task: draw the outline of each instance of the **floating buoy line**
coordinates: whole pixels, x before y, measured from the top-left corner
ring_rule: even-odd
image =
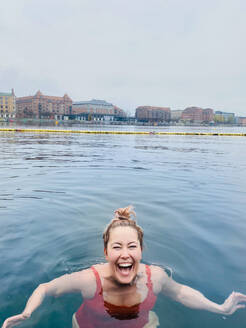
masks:
[[[146,131],[111,131],[83,130],[73,130],[51,129],[39,129],[5,128],[0,128],[0,132],[14,132],[21,133],[25,132],[30,133],[55,133],[78,134],[106,134],[129,135],[178,135],[201,136],[246,136],[246,133],[226,133],[204,132],[168,132]]]

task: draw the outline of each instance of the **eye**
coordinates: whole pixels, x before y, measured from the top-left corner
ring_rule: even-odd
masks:
[[[136,248],[138,246],[134,245],[130,245],[129,248],[132,249]]]
[[[117,249],[116,250],[120,249],[120,246],[114,246],[113,249]]]

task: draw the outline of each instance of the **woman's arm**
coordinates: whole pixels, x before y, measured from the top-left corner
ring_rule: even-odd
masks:
[[[246,304],[240,304],[246,302],[246,295],[240,293],[234,292],[227,298],[223,304],[218,304],[211,301],[207,298],[200,292],[196,290],[185,285],[180,284],[176,282],[170,277],[160,268],[154,270],[159,271],[158,275],[161,279],[160,286],[160,291],[167,296],[180,303],[190,308],[204,310],[225,315],[230,315],[240,308],[244,308]]]
[[[22,313],[11,317],[5,320],[2,328],[10,328],[15,326],[19,324],[23,321],[29,318],[34,311],[41,305],[46,296],[52,296],[57,297],[65,293],[80,292],[86,297],[90,297],[94,293],[96,289],[96,285],[94,277],[90,269],[88,269],[80,272],[76,272],[71,274],[67,274],[51,281],[47,283],[41,284],[35,289],[33,293],[28,300],[25,308]]]
[[[173,299],[190,308],[196,309],[205,310],[216,313],[226,315],[231,315],[237,310],[241,308],[245,308],[245,304],[241,304],[242,302],[246,302],[246,296],[240,293],[234,292],[227,298],[223,304],[218,304],[212,301],[207,298],[200,292],[194,289],[184,285],[178,284],[171,279],[173,278],[168,278],[172,280],[171,282],[169,281],[166,286],[164,284],[162,291],[163,293],[172,297]]]
[[[5,320],[3,324],[2,328],[10,328],[15,326],[19,324],[23,321],[29,318],[34,310],[41,305],[46,294],[45,288],[45,284],[41,284],[36,288],[31,296],[28,301],[25,308],[22,313],[11,317]]]

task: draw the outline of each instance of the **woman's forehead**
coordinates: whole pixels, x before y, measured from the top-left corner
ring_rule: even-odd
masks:
[[[124,227],[123,226],[119,226],[114,228],[110,231],[110,238],[109,238],[111,242],[115,240],[115,241],[118,240],[138,241],[138,236],[137,231],[133,228],[128,226]]]

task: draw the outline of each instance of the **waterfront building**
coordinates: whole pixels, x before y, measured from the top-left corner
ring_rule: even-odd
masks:
[[[208,122],[213,122],[214,120],[214,113],[213,109],[207,108],[205,109],[203,109],[203,113],[202,116],[203,122],[210,123]]]
[[[71,114],[72,108],[72,101],[70,97],[66,94],[62,97],[52,96],[43,95],[39,90],[34,96],[20,97],[16,98],[16,110],[18,118],[24,118],[47,119],[63,119],[65,115]]]
[[[241,125],[246,125],[246,117],[235,117],[235,123]]]
[[[181,119],[184,121],[188,121],[192,123],[196,123],[211,122],[213,121],[214,115],[213,109],[208,108],[204,109],[199,107],[192,106],[194,107],[189,107],[184,110],[181,116]]]
[[[12,89],[11,93],[1,92],[0,93],[0,120],[7,120],[11,118],[15,118],[16,112],[16,95],[15,97],[14,89]]]
[[[116,106],[114,106],[114,118],[117,120],[121,121],[125,121],[127,119],[127,115],[125,111],[120,108]]]
[[[183,111],[184,110],[171,110],[171,121],[176,122],[178,122],[181,118]]]
[[[110,121],[125,120],[126,118],[126,114],[123,110],[116,106],[111,103],[109,103],[104,100],[93,99],[89,101],[84,101],[74,102],[72,108],[72,115],[69,116],[73,119],[87,121]]]
[[[169,107],[163,107],[145,106],[140,106],[136,108],[135,115],[137,121],[140,122],[156,123],[160,122],[169,122],[171,118],[171,111]]]
[[[202,121],[202,117],[203,109],[199,107],[189,107],[185,109],[184,110],[182,114],[181,118],[183,121],[187,121],[197,123],[201,123]]]
[[[216,111],[214,114],[214,122],[217,123],[225,123],[230,124],[235,123],[235,114],[233,113],[224,112],[220,111]]]

